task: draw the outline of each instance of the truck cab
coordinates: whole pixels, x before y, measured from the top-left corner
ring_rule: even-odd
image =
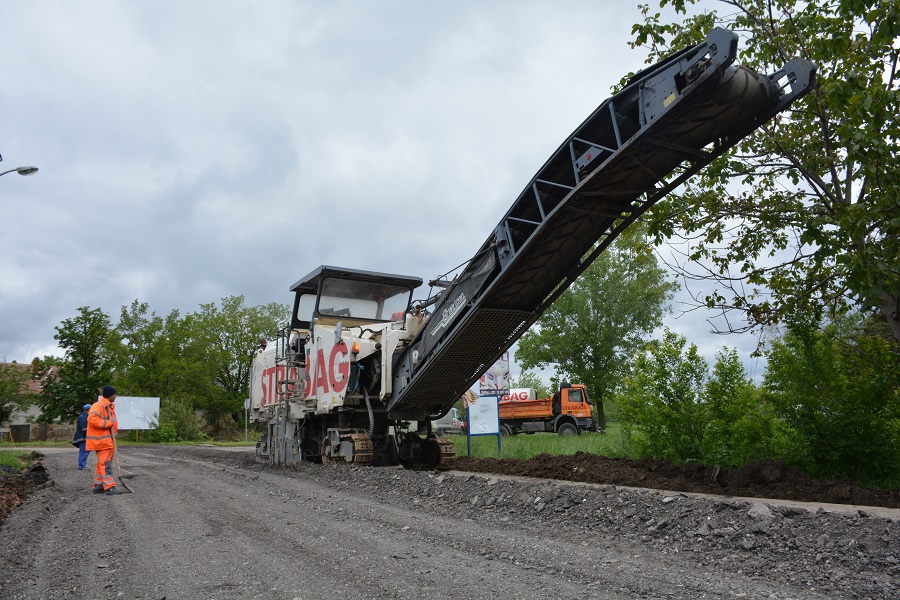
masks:
[[[588,419],[593,418],[593,403],[589,400],[585,386],[581,384],[566,384],[564,383],[559,391],[554,396],[554,414],[561,415],[569,415],[579,419]]]

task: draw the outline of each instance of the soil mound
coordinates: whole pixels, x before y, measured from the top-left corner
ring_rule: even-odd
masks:
[[[457,459],[454,469],[464,471],[533,477],[622,486],[652,488],[664,490],[799,501],[900,508],[900,490],[882,490],[864,487],[849,481],[815,480],[799,469],[774,460],[764,460],[752,462],[735,469],[722,468],[693,463],[678,465],[671,461],[646,457],[637,460],[606,457],[580,452],[573,455],[557,456],[542,454],[526,460],[462,457]]]
[[[51,478],[41,463],[37,462],[30,468],[22,473],[4,465],[0,466],[0,523],[2,523],[12,510],[23,502],[28,495],[45,484]]]

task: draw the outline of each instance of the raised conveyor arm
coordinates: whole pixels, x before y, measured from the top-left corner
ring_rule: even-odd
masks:
[[[552,155],[523,191],[472,260],[435,307],[433,316],[394,365],[393,394],[387,410],[398,414],[442,414],[481,376],[611,242],[649,207],[805,93],[814,83],[815,65],[802,59],[791,59],[782,71],[766,76],[735,65],[738,38],[733,32],[715,28],[703,43],[679,52],[634,76],[625,88],[601,104]]]

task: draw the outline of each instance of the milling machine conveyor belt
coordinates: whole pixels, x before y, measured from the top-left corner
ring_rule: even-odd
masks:
[[[443,413],[505,352],[616,236],[658,200],[808,91],[814,82],[815,65],[802,59],[791,59],[779,72],[766,76],[733,64],[737,53],[737,35],[718,28],[709,33],[705,42],[681,51],[634,76],[624,89],[600,105],[575,131],[540,169],[472,260],[436,304],[433,315],[394,365],[393,393],[388,411],[424,411],[430,415]]]

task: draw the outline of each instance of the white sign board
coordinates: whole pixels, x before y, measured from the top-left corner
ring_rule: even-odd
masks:
[[[115,402],[115,410],[119,430],[143,430],[156,429],[152,423],[158,421],[160,401],[159,397],[139,397],[117,396]]]
[[[470,435],[499,435],[499,421],[498,396],[480,396],[475,400],[470,402],[467,408]]]

